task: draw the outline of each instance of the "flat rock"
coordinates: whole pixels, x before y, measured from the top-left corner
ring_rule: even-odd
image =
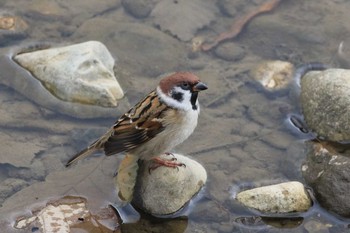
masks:
[[[304,118],[309,129],[318,134],[319,136],[332,141],[345,141],[350,140],[350,126],[349,121],[350,115],[350,111],[349,107],[350,103],[350,70],[342,69],[330,69],[323,71],[312,71],[303,76],[301,80],[301,101],[302,111],[304,115]]]
[[[16,55],[14,58],[18,63],[29,71],[54,95],[58,98],[66,101],[110,107],[117,105],[117,100],[122,98],[124,94],[119,84],[114,75],[113,69],[114,65],[114,59],[102,43],[95,41],[91,41],[83,43],[59,48],[54,48]]]
[[[163,166],[149,172],[149,167],[152,166],[153,161],[148,161],[141,164],[135,188],[133,203],[144,211],[153,215],[166,215],[174,213],[181,209],[185,204],[189,202],[194,195],[198,193],[205,183],[207,178],[206,172],[202,165],[195,161],[185,156],[174,153],[174,157],[162,155],[164,159],[169,159],[176,158],[178,162],[183,163],[187,166],[183,166],[176,168],[165,167]]]
[[[237,194],[236,199],[242,204],[247,207],[255,209],[265,213],[278,213],[299,212],[306,211],[310,208],[312,204],[311,200],[304,187],[302,183],[293,181],[294,182],[287,182],[274,185],[265,186],[244,191]]]

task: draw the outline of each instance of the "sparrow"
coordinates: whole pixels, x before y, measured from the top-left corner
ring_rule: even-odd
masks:
[[[163,154],[167,154],[173,148],[188,138],[193,132],[197,125],[200,108],[198,101],[198,93],[208,88],[195,74],[188,72],[176,72],[161,79],[156,89],[151,92],[143,99],[118,119],[112,127],[107,132],[85,149],[78,153],[69,160],[66,165],[67,167],[79,160],[93,153],[98,150],[103,150],[107,156],[127,152],[126,156],[119,167],[135,167],[135,161],[142,160],[152,160],[159,166],[176,167],[184,165],[173,159],[165,160],[158,157]]]

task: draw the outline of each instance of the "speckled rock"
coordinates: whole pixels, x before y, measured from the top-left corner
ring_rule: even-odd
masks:
[[[155,215],[166,215],[174,213],[181,209],[185,204],[189,202],[194,195],[198,193],[205,183],[207,178],[206,172],[202,165],[195,161],[185,156],[177,154],[174,154],[174,158],[176,158],[178,162],[183,163],[187,166],[183,166],[176,168],[165,167],[163,166],[149,172],[149,167],[152,166],[153,161],[144,162],[140,167],[134,194],[134,199],[132,203],[148,213]],[[163,155],[163,158],[169,159],[169,156]],[[170,159],[174,159],[171,156]]]
[[[350,217],[350,203],[348,191],[350,187],[349,179],[350,181],[350,151],[347,145],[324,143],[309,142],[307,145],[308,150],[307,157],[302,166],[302,173],[305,180],[309,186],[313,188],[317,201],[327,210],[348,218]]]
[[[310,198],[305,189],[303,185],[299,182],[293,181],[295,182],[288,182],[256,188],[244,191],[237,194],[236,199],[242,204],[250,208],[256,209],[262,212],[267,213],[279,213],[298,212],[307,211],[311,207],[312,203]]]
[[[350,140],[350,126],[349,121],[350,115],[350,111],[349,107],[350,103],[350,70],[340,69],[329,69],[324,71],[312,71],[307,73],[301,80],[301,103],[302,109],[306,123],[309,129],[315,132],[319,136],[332,141],[345,141]]]
[[[109,107],[117,105],[119,99],[123,97],[123,92],[114,74],[113,68],[115,61],[107,49],[101,42],[94,41],[87,42],[59,48],[54,48],[27,53],[18,54],[14,58],[18,63],[29,71],[56,97],[65,101]]]

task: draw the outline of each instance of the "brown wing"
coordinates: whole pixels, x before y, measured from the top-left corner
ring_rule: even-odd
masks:
[[[129,151],[135,148],[141,144],[148,141],[154,137],[164,129],[161,119],[162,114],[169,108],[167,106],[160,102],[158,97],[155,91],[152,91],[146,98],[141,101],[120,118],[115,124],[109,138],[108,138],[104,144],[105,155],[110,155],[119,153],[123,151]]]

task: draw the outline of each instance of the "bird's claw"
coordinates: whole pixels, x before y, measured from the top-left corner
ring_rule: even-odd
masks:
[[[176,168],[178,171],[180,166],[182,167],[186,167],[185,163],[177,162],[177,158],[175,158],[175,157],[169,160],[166,160],[159,157],[156,157],[151,160],[153,160],[153,164],[149,167],[149,173],[154,170],[158,168],[159,167],[163,166],[167,167]],[[170,152],[169,154],[171,154]]]

